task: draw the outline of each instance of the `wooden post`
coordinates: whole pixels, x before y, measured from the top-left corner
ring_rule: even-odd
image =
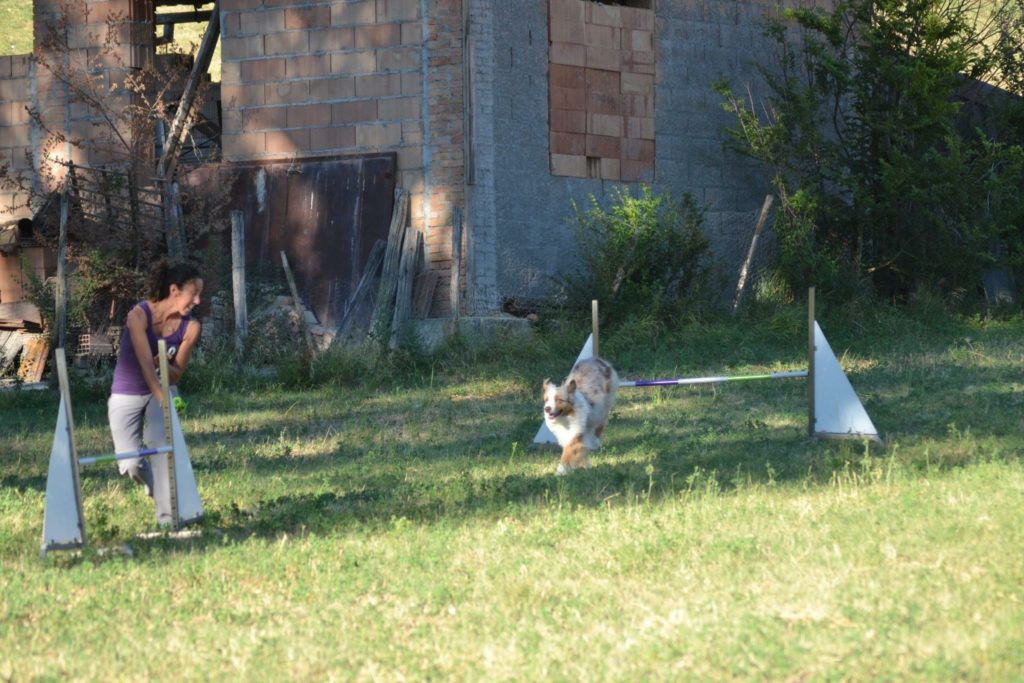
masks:
[[[387,340],[396,290],[402,240],[404,234],[409,204],[408,192],[396,186],[394,206],[385,254],[381,278],[370,326],[370,334],[376,336],[384,344]]]
[[[599,357],[599,309],[598,300],[592,300],[592,347],[593,357]]]
[[[66,268],[67,242],[69,203],[67,183],[61,190],[60,199],[60,211],[59,238],[57,260],[57,278],[55,295],[56,299],[55,304],[56,346],[60,349],[66,348],[66,317],[67,295]]]
[[[166,340],[158,339],[158,347],[161,387],[164,398],[163,406],[164,430],[166,445],[171,445],[171,451],[166,454],[167,462],[167,471],[172,522],[172,529],[177,530],[180,524],[175,465],[175,454],[173,448],[174,439],[172,430],[171,413],[171,405],[172,397],[170,393],[169,368]]]
[[[394,314],[392,320],[390,345],[392,349],[397,348],[398,334],[401,328],[411,318],[412,298],[412,287],[415,274],[416,259],[422,243],[422,234],[410,224],[407,228],[404,240],[399,269],[398,281],[396,291]]]
[[[242,211],[230,211],[232,230],[232,272],[233,298],[235,318],[235,342],[236,350],[242,352],[248,332],[246,292],[245,263],[245,229]]]
[[[385,245],[384,240],[376,240],[370,252],[358,285],[348,300],[337,331],[334,341],[337,342],[345,337],[352,326],[357,312],[362,308],[370,293],[371,285],[384,259]]]
[[[460,314],[461,298],[460,286],[461,280],[462,256],[462,213],[460,207],[454,207],[452,219],[452,254],[450,288],[450,304],[453,323],[457,323]]]
[[[765,198],[759,217],[756,224],[747,255],[742,265],[739,275],[736,291],[732,308],[732,315],[736,315],[744,290],[749,268],[755,255],[757,243],[765,224],[774,199],[773,194],[768,194]]]
[[[808,431],[810,437],[815,437],[815,425],[816,421],[815,410],[815,316],[815,287],[810,287],[808,291],[808,374],[807,379],[809,408]]]
[[[291,269],[285,252],[281,251],[280,253],[283,266],[292,296],[294,309],[299,318],[299,324],[310,356],[316,355],[312,340],[311,334],[307,325],[305,315],[305,309],[300,300],[294,276]]]

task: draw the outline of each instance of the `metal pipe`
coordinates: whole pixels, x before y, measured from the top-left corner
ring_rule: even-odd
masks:
[[[795,370],[756,375],[734,376],[716,376],[689,378],[661,379],[649,380],[628,380],[619,382],[619,387],[671,386],[678,385],[693,385],[698,384],[721,383],[735,381],[770,379],[801,378],[808,376],[808,370]]]
[[[79,459],[79,464],[83,465],[120,460],[139,457],[146,457],[163,453],[168,453],[174,449],[170,446],[163,446],[155,448],[141,449],[135,451],[94,456]]]

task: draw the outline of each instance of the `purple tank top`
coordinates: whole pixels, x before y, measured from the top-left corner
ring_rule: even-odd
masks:
[[[119,354],[116,362],[111,390],[111,394],[144,395],[151,393],[146,383],[134,348],[131,342],[129,330],[127,324],[122,331]],[[166,343],[169,362],[173,363],[177,350],[183,339],[188,323],[193,319],[190,315],[184,317],[176,330],[170,335],[163,337]],[[138,304],[145,313],[147,318],[146,333],[151,353],[145,362],[152,362],[152,356],[157,356],[159,338],[152,328],[152,314],[147,301],[143,301]]]

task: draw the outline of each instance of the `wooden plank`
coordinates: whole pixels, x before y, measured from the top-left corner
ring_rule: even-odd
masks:
[[[232,245],[231,249],[233,298],[235,318],[235,345],[237,350],[241,351],[247,338],[248,324],[246,294],[245,263],[245,228],[242,211],[232,210],[230,214],[232,229]]]
[[[391,344],[393,349],[397,344],[397,336],[399,332],[409,319],[411,314],[413,281],[415,274],[416,259],[422,243],[422,233],[410,224],[407,228],[403,243],[403,248],[399,270],[398,284],[396,289],[395,306],[391,327]]]
[[[35,383],[41,381],[51,346],[45,336],[39,335],[25,340],[22,352],[22,358],[18,372],[18,376],[26,383]]]
[[[439,273],[435,270],[431,269],[420,273],[415,279],[413,287],[413,315],[418,319],[426,319],[429,313],[433,300],[439,278]]]
[[[394,206],[381,278],[370,326],[370,334],[379,338],[382,343],[387,341],[398,280],[402,240],[404,236],[409,203],[408,193],[401,188],[396,188]]]
[[[296,313],[299,319],[299,323],[308,351],[311,355],[315,354],[315,349],[313,345],[311,334],[306,320],[305,309],[299,297],[295,279],[289,264],[285,252],[281,251],[280,253],[283,266],[292,296],[293,304]]]
[[[755,227],[747,255],[741,267],[738,279],[732,310],[732,315],[735,315],[739,307],[744,291],[749,269],[755,254],[758,241],[765,224],[774,199],[773,194],[768,194],[765,198],[761,211]]]
[[[372,248],[357,287],[349,299],[339,325],[336,341],[346,337],[359,316],[360,312],[364,310],[374,289],[372,285],[377,279],[377,275],[383,262],[386,246],[384,240],[376,240]]]

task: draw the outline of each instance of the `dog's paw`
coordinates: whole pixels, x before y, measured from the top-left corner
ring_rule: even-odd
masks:
[[[595,436],[588,436],[590,435],[584,437],[583,443],[586,448],[590,450],[596,450],[600,448],[601,444],[600,439]]]
[[[556,469],[555,476],[564,476],[568,474],[571,470],[565,464],[559,463]]]

